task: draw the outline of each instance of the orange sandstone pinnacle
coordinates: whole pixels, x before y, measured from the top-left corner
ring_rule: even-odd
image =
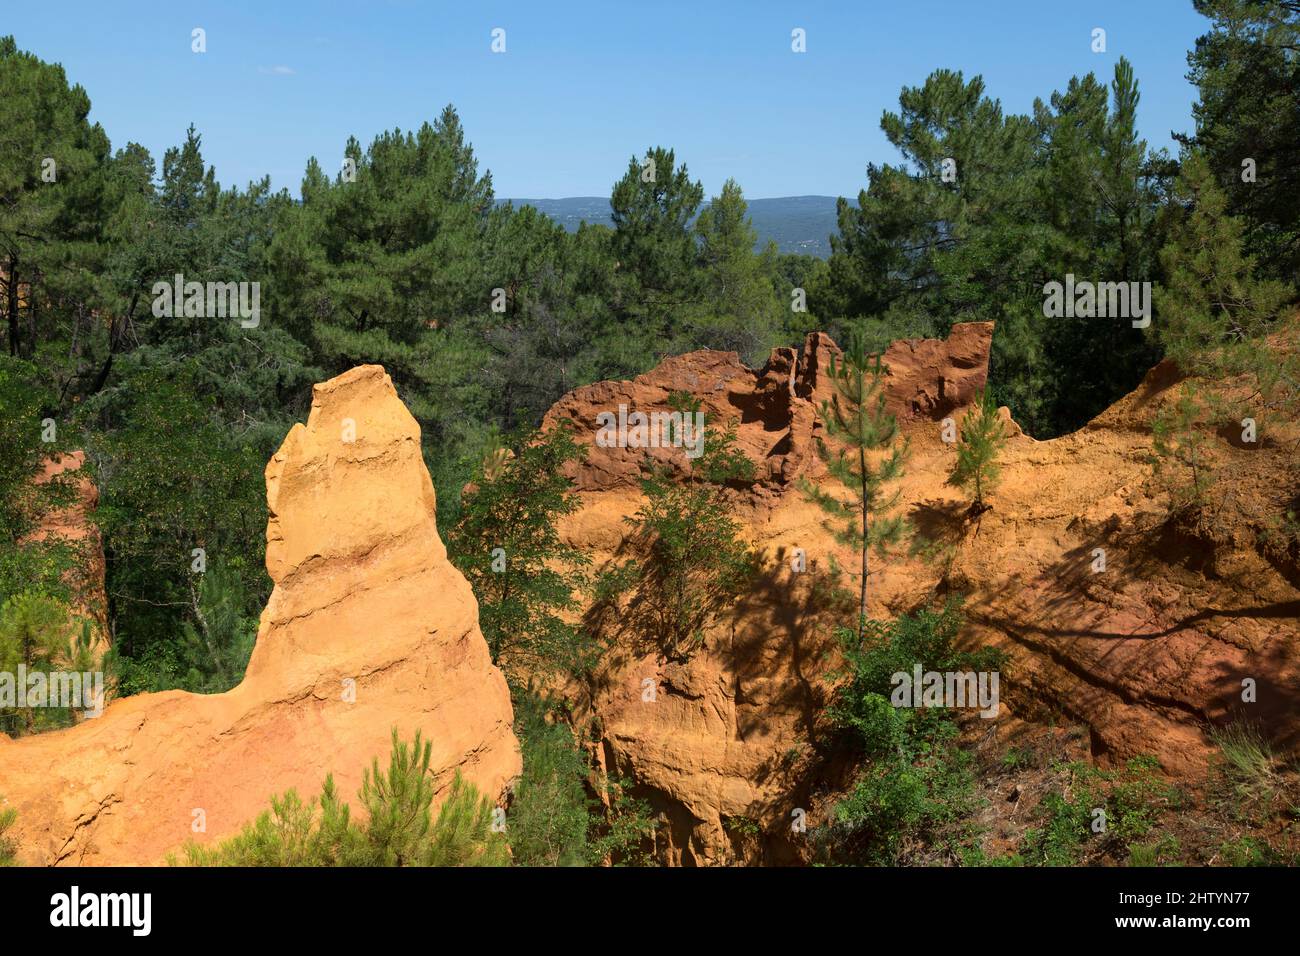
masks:
[[[326,774],[333,772],[341,793],[352,799],[372,758],[386,759],[394,726],[407,739],[419,728],[432,744],[441,797],[456,770],[495,799],[522,768],[507,686],[502,673],[491,664],[470,586],[449,562],[436,529],[434,491],[421,455],[419,429],[381,367],[363,365],[315,387],[309,422],[294,426],[265,470],[269,510],[267,568],[274,585],[244,682],[225,694],[205,696],[174,691],[112,701],[102,716],[68,729],[15,740],[0,736],[0,795],[19,812],[14,834],[23,864],[157,864],[191,838],[205,843],[229,836],[267,807],[271,795],[295,787],[304,798],[316,794]],[[201,810],[206,832],[193,832]],[[351,426],[354,441],[343,441],[344,425]]]

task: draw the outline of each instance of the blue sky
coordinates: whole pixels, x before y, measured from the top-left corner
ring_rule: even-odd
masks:
[[[1095,71],[1107,81],[1120,54],[1132,60],[1142,89],[1139,126],[1153,146],[1169,146],[1171,130],[1189,130],[1195,89],[1185,81],[1187,51],[1207,25],[1187,0],[902,0],[846,0],[840,3],[694,0],[571,2],[540,0],[514,3],[444,0],[197,2],[65,2],[57,5],[0,0],[0,32],[15,34],[20,47],[64,65],[72,81],[83,84],[115,148],[137,140],[158,157],[194,123],[203,137],[205,157],[226,186],[267,175],[296,194],[309,155],[333,170],[350,133],[366,143],[381,129],[414,127],[455,103],[482,168],[492,170],[497,196],[537,198],[607,194],[632,155],[652,145],[671,146],[711,195],[732,175],[750,198],[808,194],[857,195],[868,163],[897,159],[878,128],[882,109],[895,109],[902,85],[920,85],[935,67],[984,75],[987,91],[1009,111],[1025,112],[1075,75]],[[794,27],[806,29],[807,53],[792,54],[790,36]],[[207,30],[207,53],[191,53],[192,28]],[[1107,53],[1091,52],[1092,28],[1107,30]],[[506,53],[491,53],[491,31],[505,29]]]

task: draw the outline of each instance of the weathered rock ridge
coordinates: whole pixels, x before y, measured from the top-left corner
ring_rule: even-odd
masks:
[[[579,388],[560,399],[545,415],[543,428],[564,417],[574,425],[576,438],[593,446],[588,460],[572,473],[579,492],[637,488],[645,455],[683,473],[687,462],[680,448],[596,447],[597,413],[625,406],[630,410],[667,411],[670,394],[685,391],[698,401],[707,421],[738,421],[738,445],[759,467],[759,487],[769,492],[785,489],[802,475],[818,470],[813,436],[821,430],[816,409],[833,394],[826,374],[839,348],[825,333],[812,333],[800,349],[776,348],[762,370],[746,368],[736,353],[701,350],[666,359],[653,370],[631,381],[606,381]],[[902,421],[935,420],[968,403],[986,382],[993,323],[956,324],[947,340],[900,340],[890,345],[884,356],[888,371],[887,405]]]
[[[274,585],[244,682],[225,694],[202,696],[176,691],[121,699],[75,728],[12,741],[0,735],[0,793],[18,812],[16,832],[22,862],[33,864],[147,864],[160,862],[191,837],[205,842],[226,837],[267,807],[269,796],[292,787],[314,796],[326,774],[333,771],[342,795],[351,800],[372,757],[387,758],[392,727],[408,738],[419,728],[432,743],[440,796],[457,770],[494,798],[521,769],[506,679],[491,663],[470,586],[448,561],[435,525],[434,491],[421,455],[419,429],[380,366],[361,366],[315,387],[308,423],[295,425],[266,469],[269,512],[267,566]],[[193,833],[196,809],[203,812],[207,832]]]
[[[872,615],[897,615],[947,591],[967,594],[965,642],[1000,646],[1010,657],[1002,679],[1002,722],[1060,714],[1091,727],[1093,756],[1102,761],[1154,753],[1169,773],[1195,778],[1204,772],[1210,726],[1242,715],[1260,724],[1283,751],[1300,748],[1300,579],[1255,548],[1247,535],[1231,546],[1171,537],[1161,494],[1151,481],[1151,418],[1180,388],[1177,378],[1157,368],[1142,386],[1078,432],[1050,441],[1034,441],[1011,422],[992,510],[972,523],[962,494],[945,484],[956,451],[941,440],[940,420],[967,405],[986,380],[992,325],[955,325],[947,341],[896,341],[887,352],[887,403],[901,421],[911,452],[899,506],[923,535],[950,548],[950,562],[899,558],[877,563],[869,583]],[[838,659],[829,628],[853,612],[830,612],[826,598],[830,562],[853,569],[855,556],[836,544],[794,479],[828,480],[815,452],[817,403],[830,394],[824,371],[837,348],[827,335],[813,334],[800,350],[776,349],[764,369],[749,370],[731,353],[700,351],[672,358],[633,381],[603,382],[575,390],[557,403],[545,420],[569,419],[590,446],[588,460],[572,471],[583,506],[561,525],[566,542],[591,554],[598,568],[624,555],[629,532],[625,518],[638,510],[640,462],[648,454],[684,472],[683,449],[603,448],[594,441],[598,414],[618,409],[666,410],[670,392],[688,391],[712,422],[737,421],[740,446],[758,466],[759,481],[735,494],[735,508],[765,559],[766,574],[685,665],[635,650],[620,636],[618,615],[601,617],[613,648],[592,681],[566,691],[596,731],[594,756],[610,773],[631,780],[662,816],[658,853],[667,863],[786,862],[802,857],[800,838],[790,835],[790,812],[803,807],[817,823],[828,672]],[[1253,454],[1260,474],[1254,494],[1272,495],[1286,451],[1281,442]],[[757,859],[740,836],[756,824],[763,834]],[[1258,682],[1259,703],[1242,706],[1244,678]],[[807,571],[792,571],[795,548],[806,553]],[[1106,571],[1093,572],[1096,548],[1105,550]],[[658,690],[651,703],[641,693],[648,678]]]

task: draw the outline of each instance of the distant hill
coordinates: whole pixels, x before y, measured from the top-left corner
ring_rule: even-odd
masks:
[[[826,258],[830,255],[829,235],[837,231],[836,196],[797,196],[748,200],[749,213],[758,235],[758,246],[762,247],[769,240],[774,240],[782,253],[801,253]],[[515,206],[532,205],[571,232],[576,231],[581,222],[612,225],[610,207],[607,197],[571,197],[558,199],[500,199],[499,203],[510,202]]]

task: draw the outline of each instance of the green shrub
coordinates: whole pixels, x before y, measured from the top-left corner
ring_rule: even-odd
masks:
[[[831,703],[830,716],[838,726],[852,730],[869,755],[916,749],[917,745],[930,739],[955,716],[944,708],[895,708],[889,700],[894,686],[891,675],[901,672],[911,674],[918,663],[924,672],[997,670],[1004,664],[1004,654],[990,647],[974,653],[958,653],[954,643],[962,625],[961,599],[953,596],[939,610],[925,609],[889,621],[867,620],[864,639],[860,642],[857,630],[845,627],[836,633],[846,663],[844,680]]]
[[[850,794],[835,806],[833,822],[821,840],[832,845],[832,856],[846,861],[874,865],[925,864],[959,861],[973,848],[977,830],[969,821],[978,807],[971,756],[956,746],[956,724],[950,724],[925,746],[919,755],[909,760],[897,755],[874,760],[860,773]]]
[[[516,730],[522,749],[523,769],[510,810],[508,835],[515,864],[530,866],[568,866],[597,865],[607,862],[646,862],[642,846],[655,827],[646,806],[628,796],[623,785],[593,771],[568,724],[558,717],[549,701],[528,691],[515,694]],[[602,789],[601,800],[591,791],[593,778]]]
[[[62,600],[69,600],[69,573],[84,559],[85,546],[56,535],[32,536],[50,513],[76,500],[78,472],[67,471],[48,480],[40,480],[47,459],[74,446],[76,435],[68,423],[56,416],[55,442],[47,444],[44,422],[56,404],[49,382],[37,365],[0,353],[0,480],[0,603],[28,589]]]
[[[962,622],[959,599],[952,599],[941,610],[924,610],[889,621],[867,620],[863,642],[854,628],[842,628],[837,634],[846,663],[841,684],[830,706],[831,719],[861,748],[868,761],[847,797],[834,807],[832,820],[816,838],[822,852],[833,860],[895,865],[906,855],[938,851],[959,857],[970,848],[971,829],[963,824],[976,807],[971,757],[958,747],[955,712],[941,708],[902,708],[891,705],[892,674],[911,671],[918,662],[924,671],[982,670],[1000,667],[1002,656],[988,649],[972,654],[958,653],[954,644]]]
[[[1151,832],[1162,812],[1176,807],[1179,799],[1177,791],[1159,778],[1159,761],[1151,755],[1139,755],[1127,761],[1122,771],[1107,775],[1106,779],[1112,784],[1107,800],[1109,827],[1114,836],[1125,846]]]
[[[550,710],[545,701],[533,694],[520,694],[515,702],[516,732],[522,749],[523,769],[510,811],[509,837],[515,863],[529,866],[553,866],[584,865],[587,861],[587,832],[590,821],[586,786],[587,764],[566,724],[559,720],[547,720]]]
[[[1143,844],[1134,844],[1129,847],[1129,854],[1127,863],[1128,867],[1151,867],[1176,864],[1181,853],[1181,846],[1177,837],[1172,834],[1166,834],[1154,841]]]
[[[701,454],[693,463],[686,481],[679,481],[666,469],[651,463],[641,485],[647,501],[630,521],[640,539],[646,555],[633,572],[626,567],[614,570],[602,590],[608,594],[616,583],[634,583],[626,618],[644,640],[657,646],[669,660],[686,660],[702,644],[706,632],[727,607],[747,591],[757,571],[757,556],[743,540],[741,527],[725,489],[726,483],[753,481],[754,465],[736,446],[737,427],[733,421],[719,432],[714,426],[705,429]],[[699,403],[683,392],[669,396],[670,407],[688,417],[698,411]]]
[[[1158,778],[1159,764],[1154,757],[1143,755],[1131,759],[1120,769],[1108,771],[1077,762],[1061,767],[1070,777],[1064,791],[1047,793],[1035,811],[1037,826],[1027,830],[1022,839],[1021,853],[1030,865],[1062,866],[1077,865],[1087,856],[1111,853],[1128,854],[1135,841],[1151,834],[1163,813],[1180,805],[1178,791]],[[1104,810],[1104,830],[1093,831],[1097,810]],[[1168,852],[1169,846],[1164,836],[1153,845],[1162,852]],[[1154,850],[1146,848],[1137,850],[1138,858],[1148,858]],[[1089,848],[1090,838],[1098,841]]]
[[[17,845],[13,838],[7,835],[7,831],[12,827],[16,819],[17,812],[12,808],[0,810],[0,867],[17,865]]]
[[[27,674],[40,673],[46,676],[47,689],[52,693],[54,673],[90,673],[102,669],[102,662],[91,654],[91,635],[89,622],[77,617],[68,604],[39,592],[25,591],[11,597],[0,606],[0,671],[15,676],[21,664]],[[47,706],[0,707],[0,731],[15,735],[71,725],[79,708]]]
[[[1012,771],[1035,766],[1038,762],[1038,758],[1033,749],[1029,747],[1012,747],[1001,756],[1001,763],[1004,768]]]
[[[492,831],[492,804],[457,773],[435,820],[430,810],[435,791],[429,765],[432,745],[417,732],[411,746],[401,742],[395,729],[388,771],[382,774],[376,759],[366,772],[360,796],[368,815],[364,825],[352,821],[349,806],[339,800],[332,776],[326,776],[321,795],[305,804],[293,789],[271,799],[271,807],[235,836],[209,848],[190,842],[184,849],[187,864],[202,866],[503,866],[510,862],[504,837]]]
[[[1028,865],[1069,866],[1078,864],[1083,846],[1091,831],[1093,803],[1083,792],[1071,800],[1058,793],[1047,793],[1039,804],[1035,815],[1041,825],[1027,830],[1022,838],[1021,855]]]
[[[579,675],[593,662],[594,650],[586,633],[566,620],[580,606],[574,594],[586,585],[587,556],[562,542],[557,522],[577,510],[579,503],[566,467],[585,458],[588,449],[575,442],[570,422],[563,420],[545,432],[518,430],[485,457],[462,495],[458,517],[447,533],[448,555],[471,584],[479,604],[481,628],[494,663],[501,665],[512,680],[524,680],[532,673],[559,670]]]
[[[1230,867],[1269,866],[1281,863],[1272,847],[1266,842],[1244,835],[1223,843],[1219,846],[1219,854],[1223,864]]]

